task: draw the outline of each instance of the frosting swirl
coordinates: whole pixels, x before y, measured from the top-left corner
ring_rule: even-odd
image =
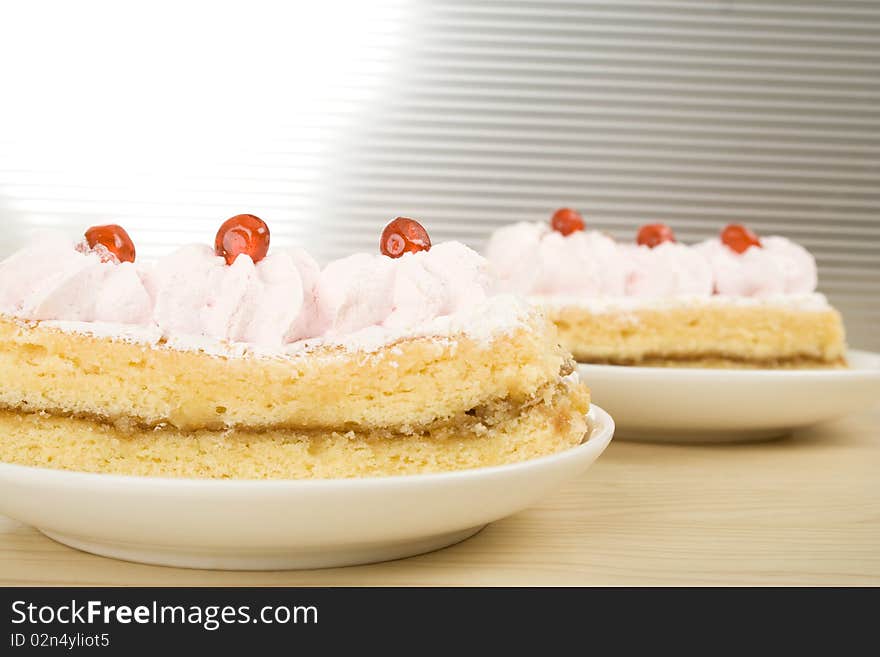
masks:
[[[457,241],[436,245],[427,251],[408,253],[394,260],[380,255],[357,254],[330,263],[321,273],[317,286],[318,313],[329,334],[338,335],[377,325],[398,330],[424,323],[436,317],[455,313],[481,303],[489,294],[491,285],[485,260],[475,252]]]
[[[766,297],[787,294],[797,295],[814,292],[818,283],[814,257],[802,247],[783,237],[773,236],[763,238],[761,247],[751,247],[740,255],[715,238],[693,246],[666,241],[653,248],[631,244],[620,244],[598,231],[580,231],[564,236],[545,224],[522,222],[497,229],[488,241],[487,254],[492,269],[498,277],[500,289],[543,299],[551,298],[588,299],[607,297],[703,297],[715,294],[739,297]]]
[[[636,245],[623,245],[619,247],[621,255],[627,263],[626,295],[636,297],[707,296],[713,292],[713,279],[712,270],[708,262],[701,253],[688,246],[673,242],[664,242],[652,248]]]
[[[490,238],[486,253],[494,274],[498,277],[500,289],[530,295],[568,294],[588,297],[625,294],[626,272],[616,244],[613,239],[597,231],[579,231],[565,236],[542,223],[521,222],[497,230]]]
[[[255,265],[248,255],[240,255],[230,266],[208,246],[194,245],[185,247],[158,261],[149,276],[154,299],[153,320],[164,333],[211,337],[222,340],[253,343],[268,347],[278,347],[293,337],[305,305],[306,296],[314,293],[306,288],[295,255],[281,251],[268,256]],[[313,263],[309,258],[301,266],[308,270]]]
[[[716,238],[705,241],[693,247],[706,258],[712,268],[715,292],[724,295],[754,297],[766,297],[781,294],[803,294],[815,291],[817,284],[817,269],[814,257],[803,247],[783,237],[777,236],[762,237],[762,247],[752,246],[741,254],[732,250]]]
[[[140,324],[150,322],[152,313],[152,302],[144,281],[147,273],[144,269],[131,263],[103,262],[97,252],[79,252],[71,242],[54,235],[46,235],[35,243],[15,253],[0,264],[0,312],[30,320],[67,319],[71,321]]]
[[[0,312],[30,320],[111,324],[148,328],[181,345],[197,344],[200,338],[232,343],[242,343],[276,351],[311,338],[334,340],[369,329],[372,342],[383,335],[416,334],[440,318],[472,315],[488,298],[492,289],[485,259],[459,242],[439,243],[429,250],[394,259],[381,255],[357,254],[331,262],[322,270],[303,249],[277,250],[255,264],[249,256],[240,254],[231,266],[206,245],[188,245],[149,265],[103,261],[97,252],[82,250],[68,240],[55,236],[18,251],[0,264]]]

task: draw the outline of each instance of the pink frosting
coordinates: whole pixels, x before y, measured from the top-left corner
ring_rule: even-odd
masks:
[[[50,235],[15,253],[0,264],[0,312],[32,320],[65,319],[72,321],[140,324],[150,322],[153,304],[144,283],[145,271],[130,263],[103,262],[97,253],[84,253],[77,251],[69,240]]]
[[[330,263],[322,270],[303,249],[276,250],[255,265],[248,256],[239,256],[230,267],[207,246],[195,245],[184,247],[150,265],[103,262],[96,253],[78,251],[69,240],[54,238],[21,250],[0,264],[0,312],[27,319],[120,324],[158,328],[165,336],[185,342],[190,338],[207,338],[274,349],[309,338],[334,338],[372,327],[400,332],[415,331],[433,320],[474,309],[487,299],[491,287],[485,259],[458,242],[437,244],[430,250],[393,259],[381,255],[357,254]]]
[[[734,251],[715,238],[696,245],[695,249],[704,255],[712,267],[716,294],[751,297],[763,297],[784,294],[801,294],[815,291],[817,284],[817,270],[814,257],[804,248],[783,237],[772,236],[761,239],[762,247],[751,247],[741,254]]]
[[[523,222],[499,228],[491,237],[487,249],[487,257],[503,291],[538,297],[582,298],[617,297],[646,297],[650,298],[721,295],[748,297],[815,292],[817,279],[815,259],[804,248],[784,238],[772,236],[762,239],[763,248],[752,247],[743,254],[736,253],[715,238],[694,246],[677,243],[664,243],[654,248],[632,244],[619,244],[598,231],[580,231],[565,237],[545,224]]]
[[[498,230],[491,236],[487,249],[487,257],[503,291],[539,296],[556,294],[591,297],[624,294],[627,273],[614,240],[599,231],[581,231],[565,236],[542,223],[521,222]]]
[[[713,276],[711,267],[703,255],[691,247],[679,243],[665,242],[653,248],[639,245],[621,245],[620,250],[621,256],[627,263],[627,272],[626,295],[636,297],[705,296],[711,295],[713,291]]]
[[[155,303],[153,316],[156,323],[165,333],[204,336],[231,341],[253,343],[268,347],[279,347],[292,339],[309,336],[295,334],[310,324],[308,318],[300,318],[306,308],[307,295],[313,297],[313,288],[306,288],[301,270],[308,272],[317,267],[305,253],[275,252],[256,264],[247,255],[239,256],[230,267],[208,246],[195,245],[185,247],[157,262],[150,277],[151,289]]]
[[[481,303],[487,298],[491,286],[485,259],[458,241],[436,245],[428,251],[404,255],[396,260],[379,255],[357,254],[329,263],[321,274],[317,286],[319,316],[329,335],[338,335],[377,325],[398,330],[419,325],[439,316],[449,315]]]

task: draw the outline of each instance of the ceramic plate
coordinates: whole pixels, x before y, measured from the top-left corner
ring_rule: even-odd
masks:
[[[364,479],[259,481],[172,479],[94,474],[0,464],[0,513],[34,526],[49,537],[80,550],[136,562],[192,568],[254,570],[333,567],[395,559],[435,550],[469,538],[489,523],[522,510],[582,472],[603,452],[614,434],[612,417],[594,405],[587,416],[589,431],[582,444],[554,455],[508,465],[436,474]]]
[[[755,370],[617,366],[580,364],[578,368],[582,380],[591,388],[593,399],[614,417],[619,438],[671,442],[714,442],[764,439],[784,435],[794,430],[867,408],[880,401],[880,354],[851,350],[848,355],[850,368],[829,370]]]

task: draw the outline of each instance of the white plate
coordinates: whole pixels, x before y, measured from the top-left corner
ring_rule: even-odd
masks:
[[[566,481],[582,473],[602,453],[612,438],[615,423],[603,409],[593,406],[587,416],[589,431],[582,444],[554,455],[508,465],[436,474],[364,479],[255,481],[174,479],[104,475],[0,464],[0,512],[34,526],[55,540],[81,550],[130,561],[191,568],[254,570],[333,567],[396,559],[442,548],[470,537],[491,522],[525,509]]]
[[[618,438],[670,442],[715,442],[757,440],[784,435],[797,428],[836,418],[851,412],[867,408],[880,401],[880,354],[851,350],[848,355],[850,368],[829,370],[768,370],[638,367],[580,364],[578,368],[582,380],[591,388],[593,399],[615,418]]]

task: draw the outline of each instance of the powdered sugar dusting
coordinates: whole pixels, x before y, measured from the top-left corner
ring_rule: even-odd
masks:
[[[340,335],[330,335],[317,339],[301,341],[288,346],[287,353],[294,353],[314,347],[330,345],[341,347],[349,351],[375,351],[405,339],[418,338],[432,338],[445,341],[453,341],[462,336],[487,344],[496,336],[509,333],[525,326],[534,318],[536,312],[524,299],[511,295],[498,295],[487,299],[482,303],[448,315],[440,316],[411,328],[402,329],[379,326],[371,326],[351,333]]]
[[[144,326],[116,323],[48,320],[35,322],[34,324],[68,333],[80,334],[98,338],[109,338],[119,341],[140,344],[159,344],[163,339],[163,332],[158,326]]]
[[[230,358],[249,357],[297,357],[325,347],[336,347],[347,353],[358,352],[369,354],[390,346],[393,352],[395,344],[407,339],[428,338],[447,345],[465,337],[488,345],[494,339],[530,325],[540,313],[523,299],[510,295],[497,295],[476,306],[447,316],[438,317],[412,329],[394,329],[378,326],[367,327],[349,334],[300,340],[278,348],[271,348],[257,344],[214,339],[209,337],[181,334],[168,336],[157,326],[146,327],[108,323],[61,321],[42,321],[35,324],[65,332],[149,346],[160,346],[181,351],[197,352]]]
[[[607,297],[585,298],[569,296],[534,296],[529,298],[531,302],[542,307],[557,310],[568,307],[574,307],[595,314],[614,313],[643,310],[672,310],[678,308],[706,307],[715,308],[731,307],[740,308],[770,307],[804,311],[826,311],[832,308],[822,293],[809,293],[807,294],[783,294],[759,297],[750,297],[723,295],[703,296],[678,296],[658,298],[630,297]]]

